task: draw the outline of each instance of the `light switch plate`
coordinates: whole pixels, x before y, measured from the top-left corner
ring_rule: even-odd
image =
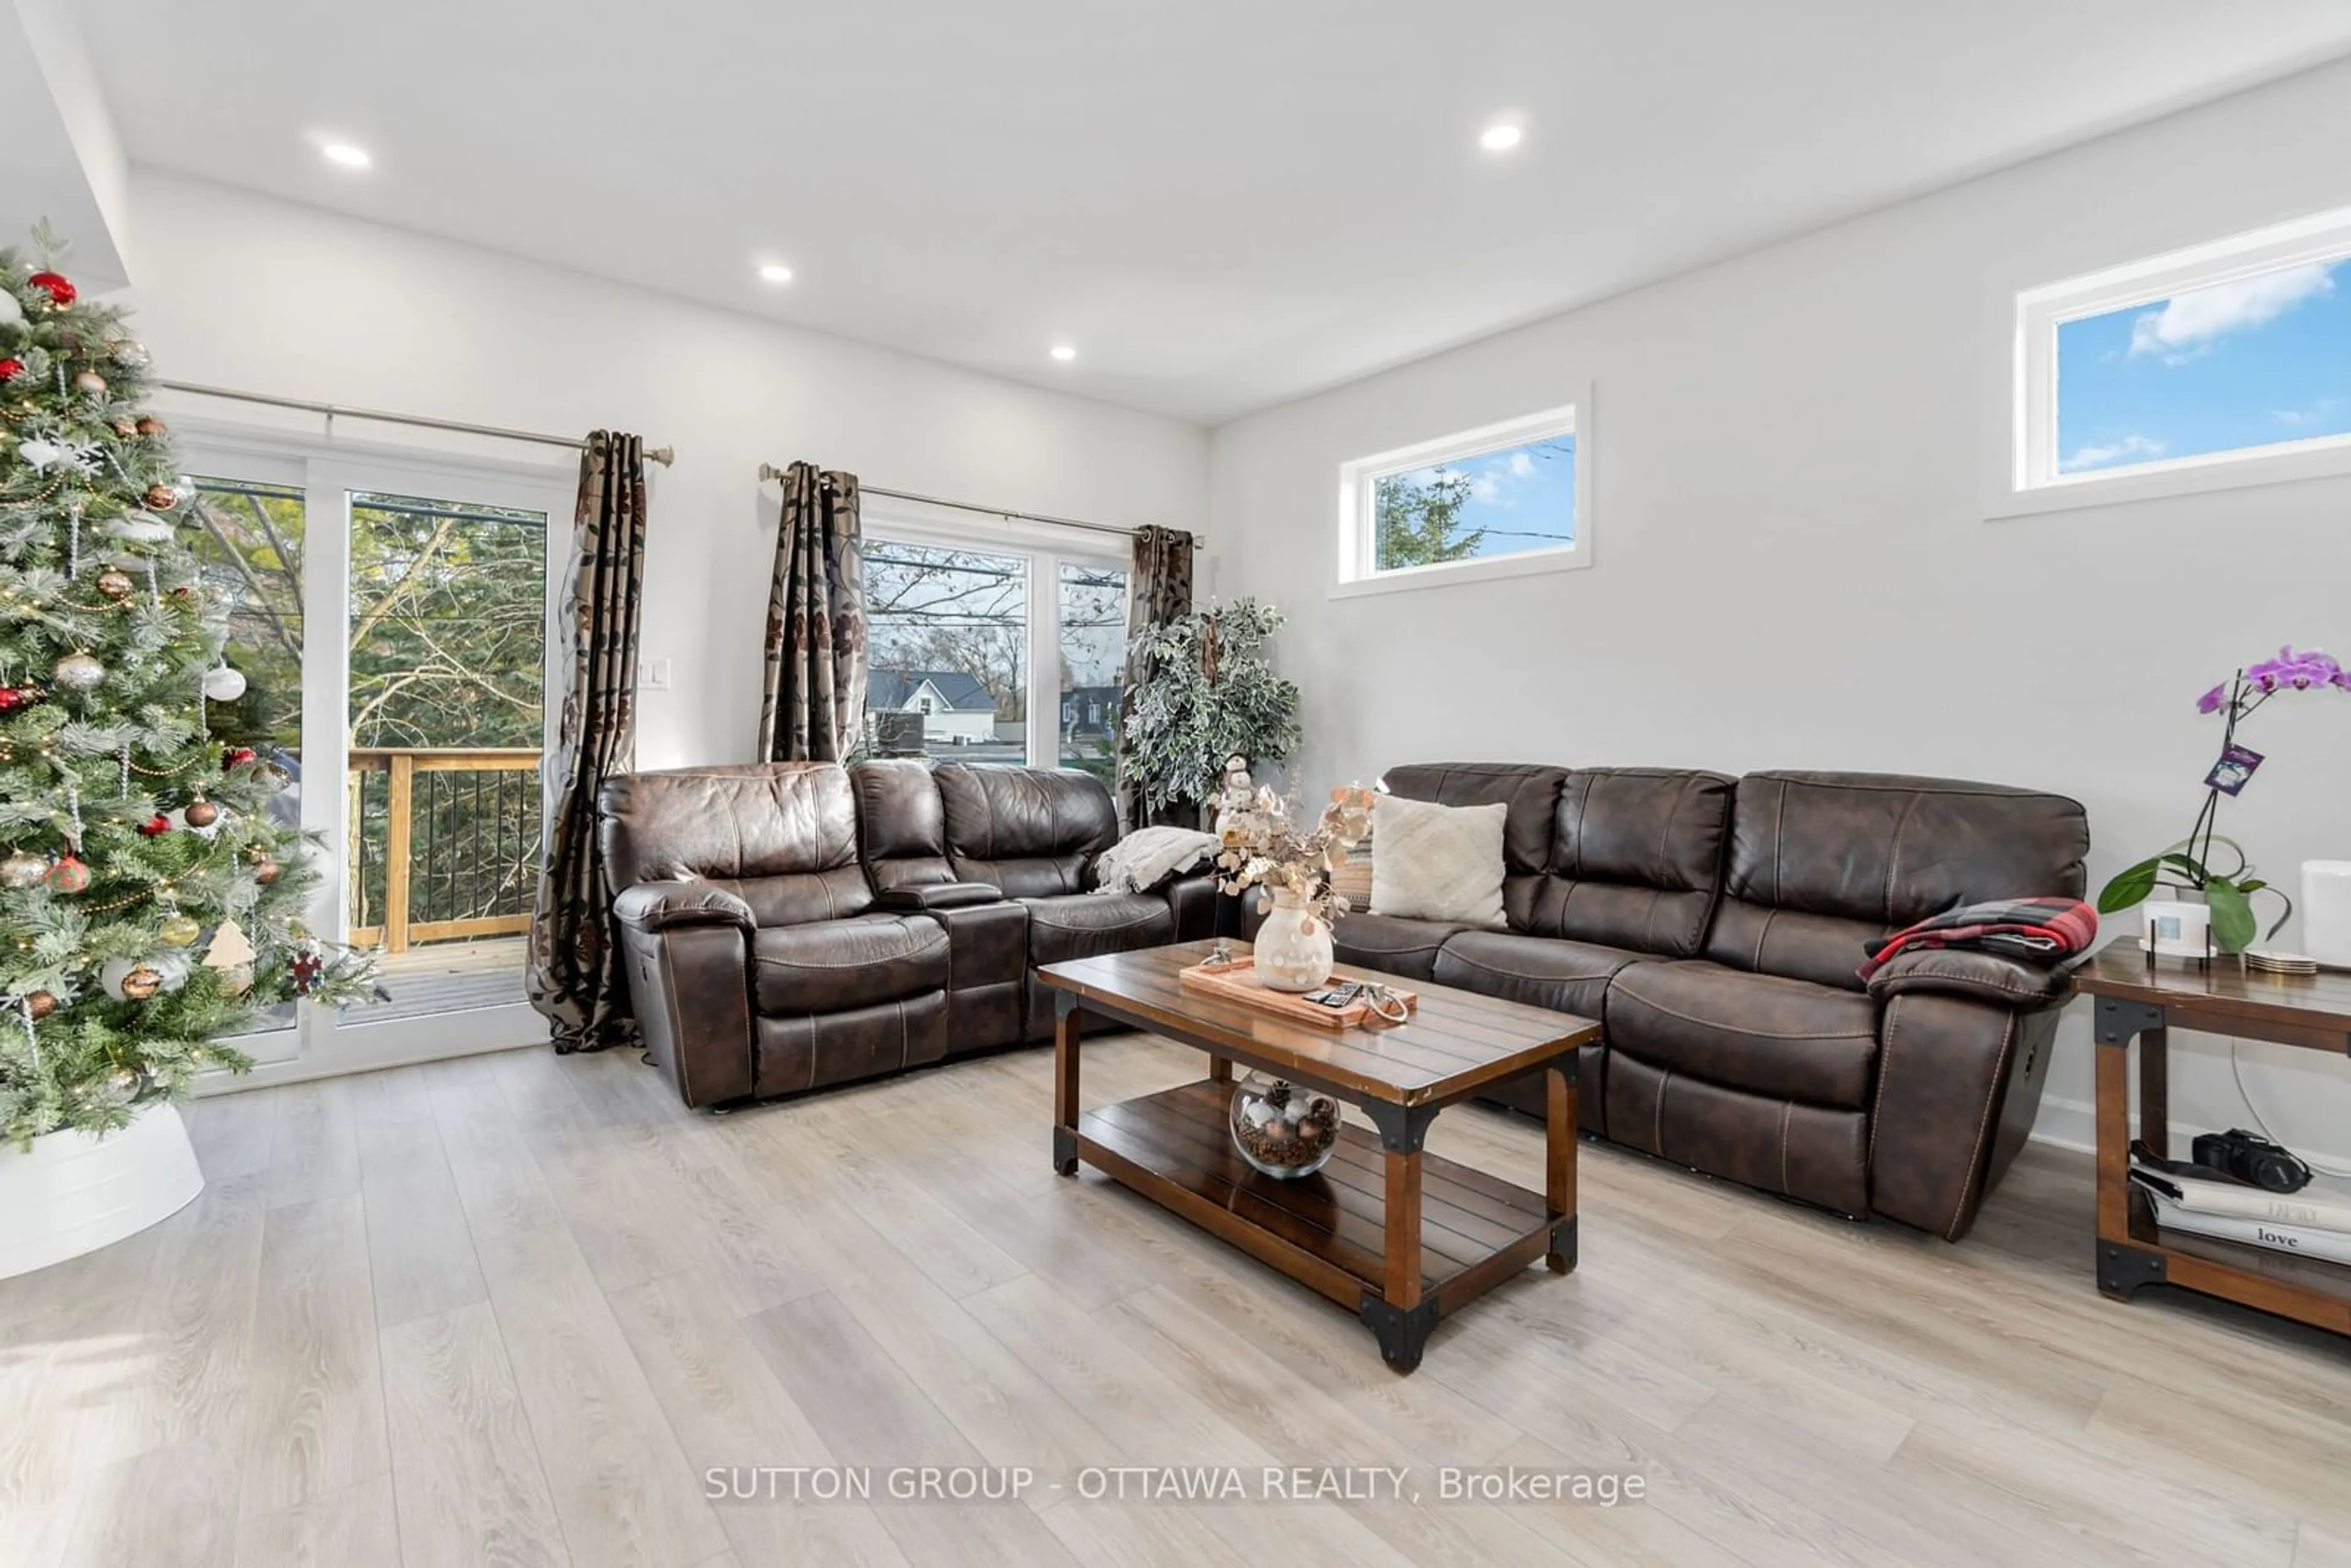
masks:
[[[671,687],[671,662],[666,658],[653,658],[641,662],[639,689],[651,691],[668,691]]]

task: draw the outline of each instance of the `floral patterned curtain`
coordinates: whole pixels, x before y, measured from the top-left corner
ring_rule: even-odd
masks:
[[[532,1005],[549,1019],[558,1051],[603,1049],[635,1038],[609,915],[612,895],[599,843],[596,800],[603,779],[633,766],[635,687],[646,514],[643,440],[634,434],[599,431],[590,434],[583,452],[565,601],[570,607],[570,657],[556,661],[560,714],[556,743],[543,763],[549,801],[545,859],[529,935],[525,987]]]
[[[1123,671],[1121,723],[1117,740],[1118,808],[1123,829],[1144,823],[1142,781],[1128,777],[1128,747],[1123,719],[1132,712],[1137,691],[1152,674],[1147,655],[1134,648],[1136,633],[1190,612],[1193,605],[1193,536],[1186,531],[1149,525],[1136,530],[1133,538],[1126,629],[1128,646]]]
[[[763,700],[756,755],[762,760],[848,760],[862,746],[866,705],[868,656],[858,480],[853,475],[797,461],[787,471],[767,631]]]

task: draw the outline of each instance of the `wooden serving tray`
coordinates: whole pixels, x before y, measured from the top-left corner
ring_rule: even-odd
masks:
[[[1359,1000],[1336,1009],[1304,1000],[1301,994],[1271,988],[1257,977],[1253,958],[1243,958],[1222,964],[1205,962],[1181,968],[1177,975],[1182,985],[1310,1025],[1333,1030],[1359,1027],[1375,1017],[1367,1002]],[[1416,995],[1410,991],[1391,987],[1391,993],[1401,999],[1408,1010],[1416,1006]],[[1334,975],[1329,984],[1337,984],[1343,977]]]

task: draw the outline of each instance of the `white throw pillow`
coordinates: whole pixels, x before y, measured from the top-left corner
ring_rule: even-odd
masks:
[[[1372,911],[1384,915],[1457,922],[1497,929],[1506,924],[1503,900],[1505,804],[1451,807],[1382,794],[1374,797],[1373,813],[1374,844],[1371,904]]]

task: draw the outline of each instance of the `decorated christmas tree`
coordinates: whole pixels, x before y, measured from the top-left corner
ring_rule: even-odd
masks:
[[[19,1145],[60,1127],[100,1133],[125,1125],[141,1103],[179,1095],[200,1068],[249,1065],[224,1039],[251,1026],[265,1009],[299,997],[333,1004],[371,993],[372,978],[362,956],[319,942],[304,923],[318,877],[309,843],[266,810],[292,780],[278,760],[216,740],[207,726],[206,699],[234,700],[244,681],[223,659],[234,588],[207,579],[183,532],[194,488],[177,475],[164,424],[141,407],[148,355],[112,308],[80,300],[45,231],[33,262],[0,250],[0,1135]]]

